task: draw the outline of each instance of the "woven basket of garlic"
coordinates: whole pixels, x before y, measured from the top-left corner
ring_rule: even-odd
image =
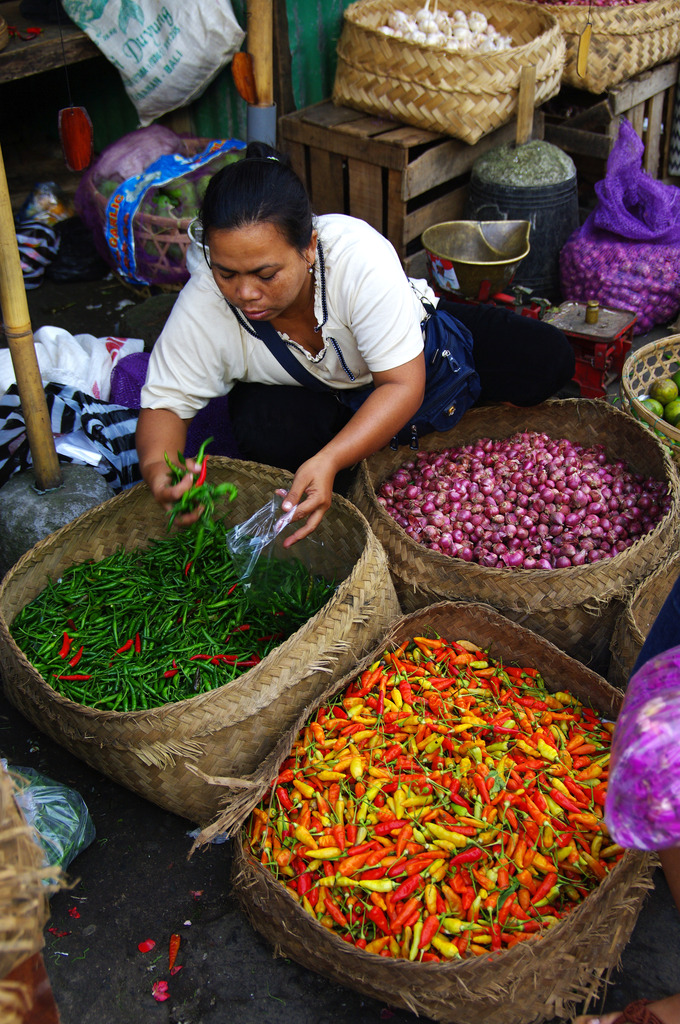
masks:
[[[504,0],[420,0],[358,0],[345,9],[333,93],[333,102],[472,143],[513,119],[517,111],[521,70],[532,66],[536,68],[535,106],[542,104],[559,91],[566,49],[558,20],[541,5]]]

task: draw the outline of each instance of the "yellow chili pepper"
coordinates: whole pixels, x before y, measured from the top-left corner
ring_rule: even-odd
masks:
[[[328,847],[324,848],[306,849],[301,852],[301,856],[306,857],[313,858],[320,861],[327,860],[333,860],[337,859],[342,855],[342,851],[337,847]]]
[[[419,950],[419,945],[423,927],[423,922],[419,919],[413,927],[413,932],[409,954],[409,960],[413,961],[417,958]]]
[[[307,799],[311,799],[314,795],[316,791],[312,786],[297,779],[293,779],[293,786],[298,790],[301,795]]]
[[[454,832],[433,823],[428,823],[426,830],[429,834],[440,840],[444,840],[456,847],[462,848],[469,843],[469,837],[464,836],[459,833]]]
[[[294,831],[295,838],[306,846],[311,849],[317,849],[317,841],[311,834],[308,829],[301,825],[298,825]]]
[[[435,935],[431,941],[431,945],[439,952],[448,959],[455,959],[460,958],[460,952],[454,943],[447,940],[439,935]]]

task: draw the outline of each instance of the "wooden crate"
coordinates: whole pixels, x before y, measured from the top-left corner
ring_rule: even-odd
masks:
[[[426,270],[420,234],[429,226],[442,221],[460,219],[463,214],[471,168],[477,158],[493,146],[514,140],[517,126],[512,122],[487,135],[473,146],[447,137],[324,101],[279,118],[279,144],[289,155],[295,169],[307,187],[316,213],[343,213],[364,219],[391,241],[400,257],[407,273],[424,277]],[[542,116],[539,111],[534,117],[534,138],[542,135]]]
[[[625,115],[645,144],[643,167],[654,179],[667,179],[671,129],[680,61],[677,59],[640,74],[610,89],[599,97],[571,87],[563,87],[557,97],[544,107],[545,122],[544,137],[571,155],[576,165],[580,184],[601,180],[605,174],[607,158],[617,137],[621,117]]]

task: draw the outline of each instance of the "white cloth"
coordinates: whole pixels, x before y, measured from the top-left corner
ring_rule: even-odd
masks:
[[[50,326],[43,326],[34,332],[34,346],[43,384],[58,383],[72,387],[106,403],[110,397],[112,368],[117,361],[125,356],[143,351],[144,341],[140,339],[109,337],[97,338],[89,334],[71,335],[66,329]],[[1,350],[0,355],[0,394],[4,393],[16,381],[14,369],[9,350]]]
[[[315,222],[325,262],[327,321],[322,329],[323,349],[315,356],[287,338],[290,349],[310,373],[337,389],[358,387],[370,383],[372,373],[392,369],[414,359],[424,347],[420,324],[424,315],[421,296],[436,305],[437,299],[425,281],[407,279],[393,245],[366,222],[340,214],[320,215]],[[151,353],[146,382],[141,394],[141,408],[167,408],[188,420],[212,398],[229,392],[236,381],[292,385],[296,384],[258,337],[251,336],[236,320],[215,282],[198,245],[193,242],[186,260],[192,276],[180,293],[170,316]],[[317,258],[315,308],[317,323],[323,322],[320,277]]]

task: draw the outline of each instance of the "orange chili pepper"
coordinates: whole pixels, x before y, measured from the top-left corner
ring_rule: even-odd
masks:
[[[170,938],[169,945],[168,968],[171,972],[175,964],[176,958],[179,950],[181,939],[179,934],[173,933]]]

